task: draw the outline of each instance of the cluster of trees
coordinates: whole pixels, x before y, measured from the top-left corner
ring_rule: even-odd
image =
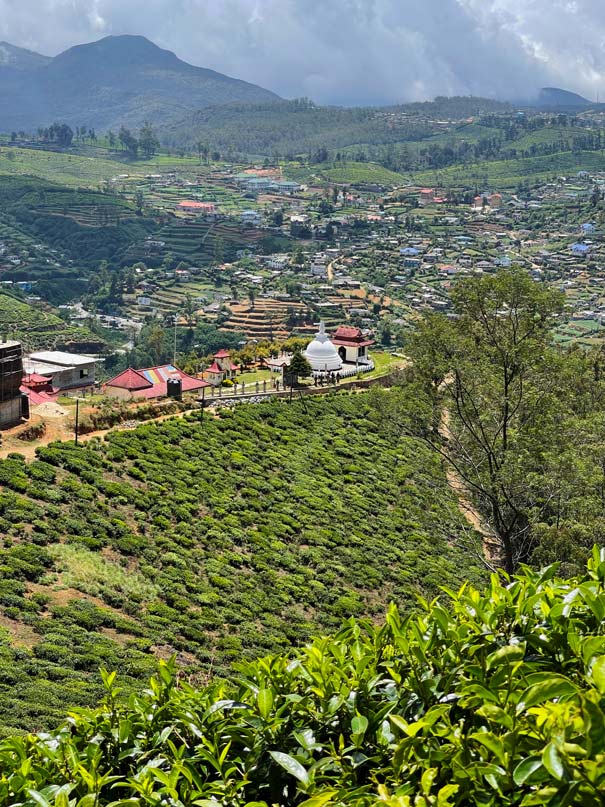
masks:
[[[38,133],[41,140],[46,143],[56,144],[58,146],[64,148],[68,147],[72,144],[74,135],[73,131],[69,125],[65,123],[53,123],[50,127],[39,129]]]
[[[96,143],[97,139],[97,136],[94,128],[87,127],[85,124],[81,126],[76,126],[76,139],[80,142],[84,143],[85,142]]]
[[[558,348],[553,345],[551,328],[563,311],[562,294],[532,280],[525,271],[515,268],[491,276],[461,281],[451,293],[456,318],[434,315],[426,317],[408,346],[414,365],[414,407],[424,406],[425,440],[459,476],[482,517],[494,568],[500,565],[512,573],[523,563],[539,563],[562,560],[570,571],[583,562],[594,540],[601,536],[605,519],[605,464],[601,437],[605,413],[605,353],[600,349]],[[405,387],[387,400],[393,409],[387,419],[394,428],[398,408],[408,413],[410,389]]]
[[[147,160],[156,153],[160,146],[160,144],[153,127],[150,122],[146,122],[140,130],[138,138],[127,128],[123,126],[119,132],[117,138],[123,148],[131,158],[136,159],[140,151]],[[108,137],[111,146],[112,139],[115,145],[115,134],[109,133]]]
[[[125,701],[114,672],[102,671],[106,695],[96,709],[77,712],[53,734],[11,738],[0,744],[0,802],[60,807],[67,804],[126,805],[190,804],[247,807],[471,807],[601,806],[605,798],[605,661],[602,622],[605,611],[605,552],[595,549],[587,571],[580,579],[559,579],[553,566],[541,573],[526,571],[509,585],[494,576],[486,593],[471,586],[435,601],[420,601],[420,614],[409,618],[393,605],[382,624],[349,619],[333,638],[319,638],[303,649],[239,665],[236,680],[195,687],[178,681],[174,661],[162,662],[144,693]]]

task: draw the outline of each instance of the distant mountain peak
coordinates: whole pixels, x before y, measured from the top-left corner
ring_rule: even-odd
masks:
[[[576,108],[593,106],[593,102],[576,93],[556,87],[545,87],[540,90],[538,98],[538,105],[541,106],[554,108],[558,107],[565,108]]]
[[[51,61],[51,57],[48,57],[27,49],[15,46],[5,41],[0,41],[0,68],[6,68],[18,70],[23,70],[34,69],[46,65]]]
[[[158,126],[206,107],[232,103],[251,104],[266,103],[280,100],[277,95],[259,86],[184,62],[170,51],[162,48],[142,35],[109,35],[97,41],[73,46],[52,59],[0,42],[0,119],[5,129],[31,130],[58,120],[74,125],[85,125],[96,129],[137,128],[147,119]]]

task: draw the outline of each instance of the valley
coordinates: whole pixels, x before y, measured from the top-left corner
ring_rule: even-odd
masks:
[[[208,23],[180,43],[196,64],[125,29],[107,3],[79,9],[73,31],[93,28],[102,39],[68,48],[72,30],[53,40],[14,29],[24,48],[0,41],[0,807],[597,807],[604,803],[605,687],[605,548],[605,107],[598,101],[596,49],[576,71],[578,92],[537,84],[558,81],[546,58],[524,80],[499,78],[504,63],[530,64],[540,50],[531,38],[502,49],[514,26],[503,12],[485,31],[472,4],[450,4],[440,46],[411,29],[434,10],[417,8],[400,27],[385,18],[383,4],[275,5],[260,0],[244,12],[237,1],[204,18],[202,4],[179,4],[158,41],[167,46],[192,14]],[[369,58],[378,19],[410,71]],[[331,16],[317,64],[308,62],[314,15]],[[301,87],[305,98],[272,91],[265,62],[281,59],[274,87]],[[341,62],[355,27],[362,45],[344,80]],[[76,15],[65,3],[50,27]],[[144,8],[147,25],[165,2]],[[338,105],[353,94],[365,106]],[[275,37],[274,20],[290,21]],[[429,87],[448,89],[430,101]]]

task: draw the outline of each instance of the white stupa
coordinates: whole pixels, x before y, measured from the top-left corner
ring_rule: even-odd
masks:
[[[323,321],[321,321],[319,330],[314,339],[307,347],[304,354],[313,371],[318,372],[335,372],[342,369],[342,361],[336,348],[330,340],[325,330],[325,326]]]

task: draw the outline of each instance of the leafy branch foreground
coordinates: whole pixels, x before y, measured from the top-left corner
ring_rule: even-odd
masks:
[[[382,628],[350,619],[333,638],[321,638],[290,656],[280,655],[240,665],[238,678],[197,690],[176,680],[172,663],[163,663],[148,690],[123,702],[114,683],[115,674],[104,673],[107,696],[97,709],[74,712],[58,732],[6,739],[0,746],[0,803],[41,807],[155,805],[239,806],[286,805],[390,805],[398,807],[473,805],[602,805],[605,791],[605,550],[595,548],[584,579],[560,580],[553,565],[542,572],[526,571],[506,584],[494,576],[486,596],[470,586],[434,602],[422,602],[422,613],[404,620],[393,605]]]

